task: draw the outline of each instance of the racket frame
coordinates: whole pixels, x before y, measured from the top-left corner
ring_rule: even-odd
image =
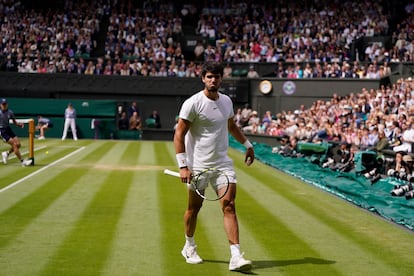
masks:
[[[222,199],[227,193],[229,189],[230,183],[228,176],[225,173],[224,176],[226,177],[227,181],[227,185],[225,185],[225,189],[224,193],[219,196],[216,191],[216,193],[217,197],[213,198],[206,197],[202,192],[204,190],[199,190],[196,183],[195,183],[200,175],[207,172],[212,171],[216,171],[218,170],[213,168],[213,169],[209,168],[211,169],[206,169],[193,176],[192,179],[191,183],[187,183],[187,185],[191,185],[196,193],[197,195],[206,200],[211,201],[216,201]],[[168,169],[164,169],[164,174],[174,176],[179,178],[180,176],[179,172],[173,171]]]

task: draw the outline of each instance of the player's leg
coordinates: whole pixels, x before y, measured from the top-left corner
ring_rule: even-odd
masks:
[[[202,206],[203,199],[197,195],[194,191],[188,189],[188,205],[184,215],[184,220],[185,234],[186,242],[183,249],[181,253],[186,260],[187,263],[196,264],[201,263],[202,259],[199,256],[196,251],[196,245],[194,239],[194,235],[196,227],[198,214]]]
[[[239,230],[237,217],[235,204],[236,192],[236,183],[230,183],[228,190],[225,196],[220,200],[223,213],[224,226],[228,239],[230,245],[231,257],[229,264],[229,270],[234,271],[242,271],[246,272],[251,270],[252,266],[252,261],[244,259],[243,254],[240,250],[239,235]]]
[[[220,200],[221,206],[223,213],[224,227],[230,244],[239,244],[239,235],[238,224],[235,206],[236,185],[234,183],[230,183],[228,190],[224,197]]]
[[[10,137],[6,129],[2,128],[1,130],[0,128],[0,135],[2,140],[7,144],[10,138]],[[3,164],[7,164],[8,160],[8,157],[10,153],[10,149],[9,151],[5,151],[1,152]]]
[[[23,160],[22,159],[20,151],[21,144],[19,138],[16,136],[10,139],[9,138],[9,143],[12,147],[14,153],[17,157],[19,160]]]

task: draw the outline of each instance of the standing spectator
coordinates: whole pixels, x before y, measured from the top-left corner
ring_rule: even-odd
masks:
[[[131,118],[131,117],[135,111],[136,112],[139,114],[139,110],[137,106],[137,102],[135,101],[134,100],[131,104],[131,105],[128,109],[128,119]]]
[[[65,140],[67,136],[67,134],[69,127],[70,126],[72,133],[73,138],[75,141],[78,140],[76,126],[76,116],[77,118],[76,110],[73,106],[70,102],[65,110],[64,117],[65,118],[64,127],[62,138],[62,140]]]

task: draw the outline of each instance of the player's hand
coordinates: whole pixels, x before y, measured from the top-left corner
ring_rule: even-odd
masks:
[[[255,156],[253,148],[249,148],[246,150],[245,161],[246,165],[249,166],[254,162]]]
[[[186,183],[187,183],[187,184],[191,182],[192,178],[192,172],[186,167],[182,168],[180,168],[180,174],[181,182]]]
[[[21,128],[24,128],[24,123],[20,123],[18,126]]]

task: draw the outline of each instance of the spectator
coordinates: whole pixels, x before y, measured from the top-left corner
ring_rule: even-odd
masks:
[[[132,101],[130,106],[128,108],[128,119],[131,118],[131,117],[135,111],[136,112],[139,114],[139,110],[137,104],[137,102],[136,101]]]
[[[256,72],[253,65],[250,65],[249,68],[249,72],[248,70],[247,77],[250,78],[259,78],[259,75],[257,71]]]
[[[161,128],[161,121],[159,113],[157,110],[153,110],[151,114],[149,115],[148,119],[149,119],[153,120],[154,124],[153,124],[155,128]]]
[[[224,68],[223,74],[223,78],[228,78],[232,77],[232,68],[228,62]]]
[[[124,110],[121,114],[121,116],[118,121],[118,129],[121,130],[128,130],[129,128],[129,121],[127,117],[127,115],[125,111]]]
[[[252,111],[249,119],[247,125],[242,128],[243,132],[245,133],[249,133],[256,134],[260,125],[260,119],[258,116],[258,115],[257,111]]]
[[[410,153],[412,152],[412,145],[414,142],[414,125],[411,121],[410,123],[408,123],[409,128],[408,128],[402,133],[401,140],[401,145],[394,147],[393,150],[397,152],[400,151],[402,151]]]
[[[138,130],[138,131],[142,130],[142,122],[141,118],[138,113],[138,112],[134,111],[132,115],[129,120],[129,130]]]

